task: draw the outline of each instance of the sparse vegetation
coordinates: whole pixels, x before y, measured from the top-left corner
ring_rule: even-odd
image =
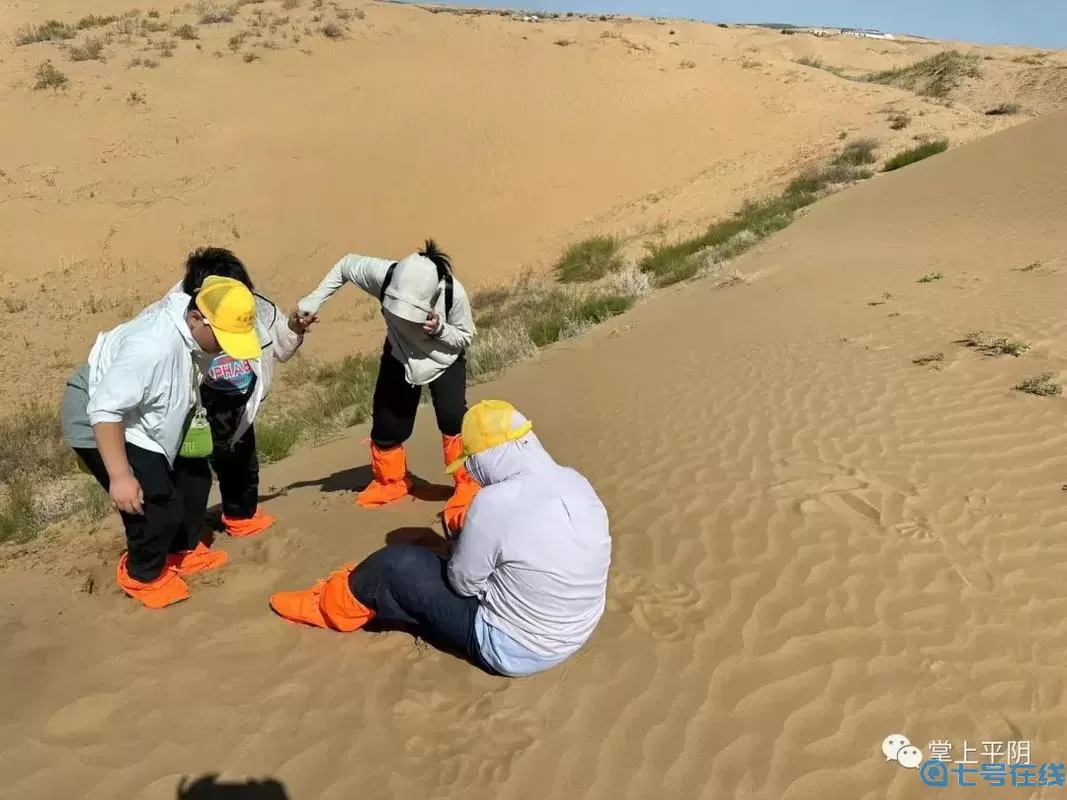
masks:
[[[1024,341],[993,336],[983,331],[973,331],[961,338],[957,343],[979,351],[985,355],[992,356],[1010,355],[1017,358],[1030,349],[1030,345]]]
[[[989,109],[984,113],[988,116],[1002,116],[1015,115],[1021,113],[1022,107],[1019,103],[1013,102],[1003,102]]]
[[[206,5],[201,5],[199,24],[209,25],[229,23],[233,22],[236,15],[236,10],[232,7],[226,7],[222,8]]]
[[[251,63],[255,61],[260,59],[260,57],[257,53],[249,51],[243,54],[243,61],[246,63]]]
[[[695,69],[697,65],[695,61],[691,59],[682,59],[679,64],[679,69]]]
[[[322,35],[329,39],[338,40],[345,37],[345,29],[337,23],[333,22],[328,22],[322,27],[321,31]]]
[[[873,139],[858,139],[847,144],[841,152],[833,161],[833,165],[857,167],[872,164],[877,160],[875,155],[878,145],[877,141]]]
[[[242,32],[229,37],[228,46],[232,52],[237,53],[249,35],[248,32]]]
[[[942,272],[932,272],[924,275],[917,281],[920,283],[931,283],[942,280],[944,276]]]
[[[199,39],[199,34],[197,28],[190,24],[184,24],[174,30],[174,35],[183,40],[189,41]]]
[[[1041,267],[1043,262],[1039,261],[1035,261],[1020,267],[1015,268],[1015,271],[1022,272],[1031,272],[1036,270]]]
[[[300,0],[283,0],[282,4],[282,8],[286,10],[291,10],[297,8],[300,4]]]
[[[980,76],[979,58],[975,55],[962,53],[949,49],[905,67],[873,73],[863,79],[869,82],[897,86],[914,92],[920,95],[937,99],[944,99],[967,78]]]
[[[11,314],[16,313],[20,313],[26,310],[28,306],[26,302],[22,300],[14,298],[8,298],[6,297],[2,299],[2,306],[5,312]]]
[[[45,42],[58,42],[73,39],[76,35],[75,29],[69,25],[55,20],[50,20],[39,26],[27,26],[18,30],[15,35],[15,43],[19,46]]]
[[[41,530],[41,519],[36,507],[32,483],[26,476],[18,475],[7,480],[3,493],[0,497],[0,543],[21,542],[31,539]]]
[[[127,102],[131,105],[142,105],[146,104],[146,97],[140,92],[136,90],[132,90],[127,97]]]
[[[944,355],[941,351],[935,353],[925,354],[912,359],[912,363],[921,366],[944,362]]]
[[[1046,372],[1026,379],[1012,387],[1017,391],[1043,397],[1053,397],[1060,396],[1062,389],[1062,385],[1055,381],[1055,376],[1051,372]]]
[[[891,130],[901,130],[907,127],[911,124],[911,117],[906,111],[898,111],[890,114],[888,118]]]
[[[870,177],[871,170],[831,162],[828,166],[806,170],[791,182],[781,196],[756,202],[747,202],[731,218],[712,224],[703,234],[680,242],[655,246],[639,263],[639,269],[648,274],[659,287],[690,279],[705,268],[735,258],[772,234],[787,227],[793,220],[797,212],[839,187]]]
[[[96,37],[87,37],[85,40],[78,44],[71,46],[68,52],[70,60],[76,62],[95,60],[102,62],[106,60],[105,55],[105,43],[103,39]]]
[[[841,77],[846,77],[843,75],[844,69],[827,64],[822,57],[805,55],[794,59],[794,63],[808,67],[822,70]]]
[[[892,298],[892,294],[889,292],[884,292],[881,297],[877,300],[869,301],[868,305],[872,307],[877,307],[885,304],[889,302]]]
[[[81,18],[75,26],[77,30],[86,30],[100,27],[104,27],[118,21],[120,17],[114,16],[99,16],[90,14]]]
[[[888,172],[893,171],[941,153],[948,149],[948,140],[942,139],[924,143],[901,152],[889,159],[884,166],[882,172]]]
[[[621,243],[613,237],[605,236],[598,236],[570,245],[553,268],[558,280],[563,283],[589,282],[601,279],[610,273],[620,271],[624,266],[621,251]]]
[[[41,90],[49,88],[54,90],[58,90],[67,86],[69,81],[67,77],[52,64],[50,60],[46,60],[39,65],[36,71],[36,81],[34,85],[34,90]]]
[[[35,478],[51,478],[70,473],[76,464],[73,454],[62,439],[58,413],[42,405],[30,404],[20,409],[10,417],[0,420],[0,484],[6,484],[19,475]]]

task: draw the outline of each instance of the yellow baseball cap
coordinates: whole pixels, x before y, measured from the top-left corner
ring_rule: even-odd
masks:
[[[463,466],[467,458],[511,441],[515,441],[527,435],[532,429],[532,423],[520,414],[509,402],[497,400],[484,400],[471,407],[464,416],[461,431],[463,446],[463,454],[445,469],[450,474],[455,473]]]
[[[241,282],[231,278],[210,275],[204,281],[196,296],[196,305],[211,326],[224,352],[233,359],[246,360],[261,358],[262,352],[255,329],[256,305],[252,292]]]

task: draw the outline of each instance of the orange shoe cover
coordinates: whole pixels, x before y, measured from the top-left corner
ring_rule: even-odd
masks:
[[[190,594],[189,587],[180,576],[176,568],[168,565],[160,576],[151,582],[145,583],[132,578],[127,571],[127,553],[122,554],[116,572],[116,581],[126,594],[140,601],[147,607],[153,609],[160,609],[189,598]]]
[[[348,584],[348,576],[356,565],[346,562],[341,569],[333,572],[327,579],[318,581],[308,590],[275,593],[270,599],[270,605],[274,611],[287,620],[342,632],[352,632],[362,627],[374,617],[374,612],[360,603],[352,594]]]
[[[265,531],[276,521],[274,517],[264,513],[257,507],[254,517],[243,519],[230,518],[223,514],[222,521],[228,534],[237,538],[249,537]]]
[[[228,562],[228,554],[223,551],[210,550],[203,542],[199,542],[193,550],[187,550],[168,556],[168,566],[176,569],[181,576],[186,577],[221,567]]]
[[[409,495],[413,485],[407,474],[405,451],[403,445],[383,451],[371,443],[371,461],[373,481],[356,496],[356,504],[365,507],[377,507],[397,501]]]
[[[463,527],[469,507],[480,487],[473,480],[458,484],[453,494],[446,503],[443,512],[443,520],[448,531],[453,534],[458,533]]]
[[[465,468],[461,468],[454,473],[455,491],[446,503],[443,513],[443,519],[447,530],[455,535],[462,527],[470,504],[480,488],[477,482],[473,480]],[[443,445],[444,457],[446,465],[450,464],[462,456],[463,451],[462,436],[443,436]]]

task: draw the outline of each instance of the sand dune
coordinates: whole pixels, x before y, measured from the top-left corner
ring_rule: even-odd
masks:
[[[1061,761],[1067,745],[1064,709],[1065,445],[1062,399],[1024,395],[1011,387],[1037,373],[1067,374],[1067,332],[1059,304],[1067,279],[1067,166],[1060,155],[1067,115],[1054,113],[833,196],[734,265],[747,279],[725,289],[701,280],[658,293],[627,315],[471,391],[472,397],[505,396],[529,414],[552,453],[591,477],[611,512],[615,555],[606,616],[588,648],[559,670],[525,681],[494,680],[401,634],[340,636],[285,624],[270,613],[266,598],[392,541],[433,541],[438,502],[428,499],[377,512],[354,508],[351,492],[364,481],[364,430],[264,469],[264,487],[280,525],[259,539],[219,542],[233,557],[225,571],[193,580],[194,599],[158,615],[137,610],[112,584],[117,529],[61,532],[5,554],[0,579],[4,712],[0,720],[0,785],[8,797],[173,798],[182,776],[276,778],[294,800],[309,798],[904,798],[933,796],[914,773],[886,763],[878,747],[888,733],[903,732],[915,742],[1030,739],[1035,762]],[[857,131],[884,124],[880,107],[900,90],[850,83],[764,55],[798,76],[788,90],[737,65],[685,71],[722,84],[722,103],[744,111],[744,131],[670,135],[721,117],[721,110],[681,100],[699,84],[642,53],[631,61],[549,42],[535,58],[557,77],[536,102],[546,103],[569,80],[647,75],[640,89],[582,107],[582,84],[550,143],[504,98],[533,78],[480,71],[509,47],[450,64],[478,84],[485,102],[463,106],[417,87],[434,68],[401,62],[391,109],[412,116],[401,86],[458,125],[464,114],[511,136],[437,138],[362,126],[367,108],[336,111],[354,127],[297,144],[326,122],[287,114],[285,132],[268,127],[265,104],[193,137],[185,168],[200,181],[179,202],[120,212],[21,194],[3,206],[15,221],[50,218],[54,232],[5,226],[2,236],[28,287],[34,247],[93,249],[106,215],[123,215],[128,252],[154,253],[144,276],[162,287],[174,270],[161,256],[194,240],[166,211],[182,206],[189,221],[241,214],[242,240],[279,293],[298,294],[283,278],[286,258],[320,261],[354,243],[395,248],[435,224],[452,231],[474,273],[487,277],[551,250],[582,219],[628,226],[653,217],[636,198],[666,184],[671,212],[711,215],[820,147],[848,119]],[[373,6],[366,14],[389,43],[361,42],[376,54],[321,55],[316,69],[374,63],[417,40],[439,59],[495,32],[523,42],[520,23]],[[449,217],[456,204],[439,195],[406,218],[406,188],[385,178],[415,175],[464,140],[445,172],[456,182],[468,155],[484,152],[467,185],[473,206]],[[430,481],[443,479],[432,417],[423,415],[410,451],[411,468]],[[985,356],[956,342],[975,329],[1028,342],[1022,356]],[[70,100],[38,97],[26,112],[35,126],[75,112],[124,140]],[[318,98],[281,83],[278,96],[306,110],[363,81],[357,66]],[[151,181],[126,172],[117,180],[151,187],[181,173],[177,159],[158,152]],[[733,36],[785,48],[772,34],[676,26],[682,37]],[[147,128],[196,130],[174,107]],[[266,78],[234,78],[230,98],[266,90]],[[956,133],[976,138],[992,121],[971,112]],[[396,135],[420,143],[416,156],[383,143]],[[85,152],[60,157],[89,182]],[[656,23],[632,23],[634,35],[662,36]],[[930,110],[945,122],[966,118],[959,108]],[[199,75],[201,91],[222,73],[209,64]],[[507,182],[527,179],[530,188],[503,198]],[[739,160],[767,147],[756,166]],[[304,180],[321,190],[293,196]]]
[[[50,0],[9,6],[0,13],[4,57],[0,62],[0,115],[19,122],[0,128],[0,190],[5,223],[0,231],[0,336],[19,345],[0,350],[0,373],[33,370],[37,380],[56,392],[97,332],[127,317],[172,284],[184,253],[206,242],[233,245],[250,264],[262,288],[285,304],[296,301],[343,252],[403,255],[430,234],[449,247],[463,276],[473,285],[511,280],[524,270],[545,268],[565,244],[592,233],[610,232],[633,238],[638,253],[649,235],[683,233],[733,211],[742,199],[772,193],[806,164],[821,161],[838,146],[838,134],[877,137],[887,153],[908,146],[915,136],[947,136],[957,144],[1025,119],[982,115],[988,104],[1016,99],[1034,114],[1064,101],[1062,56],[984,48],[983,77],[961,87],[952,107],[927,102],[899,88],[854,82],[794,62],[800,56],[818,56],[835,67],[871,70],[898,66],[945,49],[940,43],[827,40],[690,23],[586,19],[522,22],[519,17],[436,15],[416,7],[361,3],[345,7],[314,0],[244,4],[231,24],[199,24],[203,12],[190,4],[82,31],[71,41],[14,46],[22,27],[55,18],[72,25],[88,12],[84,4]],[[317,354],[332,358],[372,344],[378,334],[357,298],[343,297],[319,330]],[[70,79],[65,91],[34,90],[35,70],[48,59]],[[71,61],[71,49],[95,37],[105,42],[101,61]],[[95,15],[123,15],[130,7],[106,0],[92,7]],[[893,110],[911,113],[907,129],[888,127]],[[0,389],[4,404],[22,399],[10,383]],[[345,31],[343,40],[324,37],[327,24]],[[175,33],[185,24],[199,37],[188,41]]]

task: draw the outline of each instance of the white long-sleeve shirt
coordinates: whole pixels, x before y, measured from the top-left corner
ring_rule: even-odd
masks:
[[[468,295],[460,282],[453,277],[453,306],[446,317],[444,292],[440,292],[433,306],[442,322],[438,332],[432,336],[423,331],[421,325],[405,321],[383,312],[387,327],[387,335],[393,354],[404,366],[407,383],[416,386],[423,386],[437,379],[471,343],[475,334],[475,325]],[[298,308],[303,312],[317,313],[325,302],[346,283],[351,283],[378,299],[392,260],[349,254],[336,263],[316,289],[298,302]],[[424,305],[429,298],[403,297],[405,287],[397,281],[397,272],[389,289],[415,305]]]
[[[491,665],[507,674],[517,674],[516,664],[550,666],[573,654],[588,640],[604,612],[611,547],[607,512],[591,484],[575,470],[558,465],[544,449],[534,433],[469,458],[465,467],[483,487],[475,496],[448,566],[449,581],[458,593],[479,599],[479,614],[490,630],[480,649]],[[529,652],[517,655],[514,644]],[[506,635],[494,638],[495,630]]]
[[[126,442],[144,449],[163,454],[172,465],[180,449],[186,420],[195,403],[200,374],[193,355],[203,356],[190,332],[186,319],[190,296],[178,292],[151,306],[133,319],[99,335],[88,356],[87,415],[90,426],[102,423],[124,423]]]

